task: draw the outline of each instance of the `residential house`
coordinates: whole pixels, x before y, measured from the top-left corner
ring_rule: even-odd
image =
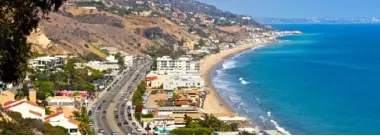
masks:
[[[134,65],[134,63],[135,57],[133,56],[126,56],[122,59],[124,60],[124,64],[126,67],[130,67]]]
[[[42,56],[44,57],[39,57],[34,59],[28,60],[28,66],[36,70],[54,70],[58,68],[63,69],[65,62],[66,57],[64,56],[53,56],[55,57],[47,56]]]
[[[79,122],[71,118],[65,117],[63,112],[58,112],[44,118],[44,121],[52,125],[53,126],[59,126],[63,127],[67,130],[70,135],[81,135],[81,134],[79,130]]]

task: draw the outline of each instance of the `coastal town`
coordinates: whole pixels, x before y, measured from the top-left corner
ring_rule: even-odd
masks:
[[[284,135],[289,134],[271,128],[267,128],[253,124],[248,117],[240,115],[221,98],[211,83],[210,74],[215,66],[230,56],[251,48],[268,45],[279,42],[278,37],[302,34],[298,31],[277,31],[265,26],[261,27],[239,24],[239,22],[249,22],[251,16],[240,16],[238,20],[221,17],[214,17],[203,13],[183,12],[169,3],[163,3],[152,0],[134,0],[132,5],[116,9],[133,14],[133,18],[144,17],[156,17],[162,14],[168,15],[180,26],[188,29],[191,37],[196,37],[195,40],[186,40],[181,43],[170,43],[170,51],[174,52],[181,51],[179,54],[159,52],[156,46],[151,46],[143,53],[130,53],[123,50],[122,46],[102,46],[94,42],[89,42],[83,45],[102,54],[103,58],[64,53],[36,54],[28,60],[25,79],[19,84],[15,85],[9,84],[0,94],[1,120],[27,120],[36,127],[30,130],[24,130],[22,134],[36,134],[67,135],[167,135],[171,134],[178,135],[237,135],[241,134],[260,135]],[[212,28],[219,25],[240,25],[239,30],[244,30],[247,34],[244,38],[225,41],[220,35],[204,35],[200,29],[196,29],[191,25],[199,25]],[[68,0],[64,7],[69,9],[95,12],[99,7],[92,5],[100,3],[106,7],[112,7],[116,4],[111,1],[89,0]],[[154,37],[161,34],[146,32],[143,34]],[[136,5],[142,7],[146,6],[154,8],[136,8]],[[167,35],[162,34],[164,40]],[[38,38],[45,36],[39,34]]]

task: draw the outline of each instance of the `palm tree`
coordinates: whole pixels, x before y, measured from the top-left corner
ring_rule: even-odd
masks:
[[[87,113],[87,111],[86,107],[81,107],[81,110],[79,111],[74,111],[73,114],[73,118],[78,121],[80,122],[80,123],[78,127],[79,127],[79,132],[80,130],[81,134],[93,134],[93,133],[89,125],[90,120],[91,121]]]

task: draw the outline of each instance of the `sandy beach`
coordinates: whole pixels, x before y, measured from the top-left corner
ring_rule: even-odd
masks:
[[[200,67],[201,77],[204,79],[205,83],[205,89],[209,91],[209,93],[206,97],[203,108],[204,112],[209,113],[232,113],[234,112],[231,107],[229,107],[216,91],[214,87],[211,82],[211,77],[210,73],[211,73],[215,65],[219,64],[220,63],[226,58],[232,55],[238,54],[239,53],[245,50],[250,49],[259,45],[268,44],[272,43],[271,42],[268,42],[264,43],[246,44],[239,47],[234,48],[222,51],[220,53],[216,54],[212,54],[206,57],[200,61]]]

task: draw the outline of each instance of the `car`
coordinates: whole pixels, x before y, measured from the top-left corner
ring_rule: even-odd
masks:
[[[94,109],[97,107],[94,105],[91,107]]]
[[[128,125],[128,122],[126,121],[123,122],[124,125]]]
[[[117,118],[120,116],[116,115],[113,117]]]
[[[97,110],[101,110],[102,107],[100,105],[97,109]]]
[[[112,132],[111,135],[117,135],[117,133],[116,132]]]
[[[141,134],[144,135],[148,135],[145,133]]]
[[[131,132],[133,135],[137,134],[135,130],[132,130]]]
[[[103,103],[107,102],[105,101],[107,100],[102,100]]]
[[[93,126],[93,122],[91,120],[89,123],[89,126]]]
[[[106,119],[106,117],[104,116],[102,116],[102,119]]]
[[[100,133],[104,133],[104,130],[103,129],[99,129],[98,133],[99,132]]]
[[[131,122],[132,118],[131,117],[128,118]]]
[[[137,126],[135,122],[132,122],[132,125],[136,127]]]
[[[125,107],[127,105],[123,104],[122,103],[121,107]]]
[[[124,112],[123,111],[119,114],[124,115]]]
[[[90,110],[89,109],[88,116],[91,116],[92,115],[92,111]]]
[[[136,128],[137,132],[141,132],[142,131],[141,128]]]
[[[106,110],[104,110],[103,113],[106,114]]]
[[[117,125],[120,126],[122,125],[121,122],[118,122]]]
[[[116,109],[115,107],[114,112],[117,112],[117,108]]]

